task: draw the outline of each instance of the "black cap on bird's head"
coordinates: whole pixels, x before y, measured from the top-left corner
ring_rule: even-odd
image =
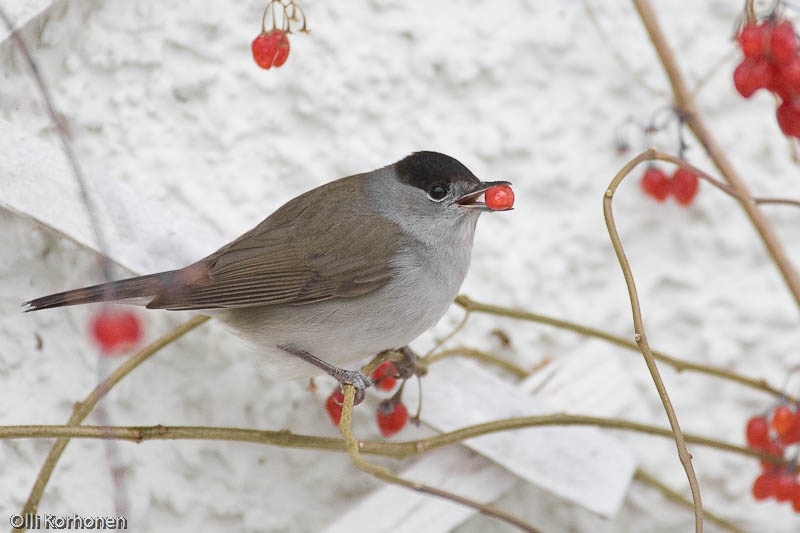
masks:
[[[484,210],[489,210],[483,202],[478,201],[479,197],[488,189],[497,185],[511,185],[507,181],[482,182],[465,166],[456,159],[441,153],[429,151],[420,151],[412,154],[394,164],[399,180],[404,183],[420,189],[425,192],[431,201],[448,205],[456,205],[460,207]]]

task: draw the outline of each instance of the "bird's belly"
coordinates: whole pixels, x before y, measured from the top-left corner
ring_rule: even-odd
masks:
[[[322,373],[318,369],[277,348],[282,345],[294,346],[339,367],[347,367],[387,349],[403,347],[437,323],[456,295],[429,288],[424,282],[416,287],[410,282],[390,284],[366,295],[354,298],[337,298],[304,305],[280,305],[219,311],[213,312],[229,329],[267,356],[277,375],[288,378],[310,377]]]

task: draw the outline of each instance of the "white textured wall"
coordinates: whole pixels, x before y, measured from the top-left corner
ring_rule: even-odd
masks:
[[[249,44],[257,32],[263,2],[77,0],[57,4],[27,25],[25,33],[74,136],[74,145],[91,179],[123,181],[144,198],[217,229],[221,240],[208,243],[206,253],[255,224],[292,195],[332,178],[382,166],[418,149],[434,149],[456,156],[480,177],[514,182],[518,209],[481,220],[465,291],[473,297],[571,319],[626,336],[632,335],[627,295],[602,221],[601,200],[604,187],[625,160],[613,151],[614,127],[629,115],[643,120],[670,101],[643,88],[619,67],[588,20],[581,2],[453,2],[441,1],[303,2],[313,33],[292,37],[292,52],[284,68],[263,72],[250,59]],[[734,202],[705,186],[691,209],[650,203],[631,180],[615,200],[618,224],[638,281],[651,345],[667,352],[780,382],[798,360],[798,312],[756,235]],[[209,442],[152,442],[117,446],[129,473],[130,519],[136,530],[314,531],[377,483],[352,469],[343,455]],[[89,310],[81,308],[20,315],[18,305],[26,299],[98,280],[93,255],[17,215],[0,211],[0,424],[61,423],[97,380],[97,360],[84,332]],[[253,355],[214,324],[158,355],[112,392],[106,405],[115,423],[246,426],[336,435],[321,407],[328,383],[314,396],[300,383],[273,383]],[[700,105],[714,131],[756,193],[800,198],[800,180],[774,120],[774,104],[765,94],[744,102],[731,89],[732,58],[699,94]],[[608,521],[523,484],[498,502],[547,531],[687,531],[693,519],[646,487],[635,484],[621,514]],[[544,357],[585,359],[587,373],[601,356],[618,353],[641,395],[625,414],[637,420],[667,424],[640,356],[552,329],[476,316],[461,341],[492,348],[491,329],[501,325],[514,340],[508,356],[530,364]],[[800,522],[785,506],[753,503],[748,490],[759,469],[756,462],[692,446],[706,506],[756,531],[793,532]],[[662,369],[684,429],[740,443],[746,418],[767,406],[769,398],[732,384]],[[689,80],[699,79],[732,48],[729,40],[741,1],[654,2]],[[71,442],[40,505],[43,511],[96,514],[112,510],[109,474],[101,442]],[[17,54],[8,41],[0,45],[0,119],[54,144],[52,129]],[[643,81],[665,90],[664,78],[629,3],[597,1],[600,20]],[[20,509],[50,442],[14,441],[0,444],[0,518]],[[672,441],[625,434],[645,466],[688,495]],[[769,215],[799,266],[800,210],[771,206]],[[176,316],[153,312],[146,319],[152,337],[178,322]],[[360,435],[376,435],[368,408],[359,413]],[[465,532],[499,528],[480,516],[461,528]],[[690,161],[709,169],[699,149],[691,142]],[[662,148],[673,150],[671,135],[655,139]],[[439,326],[441,332],[460,315],[456,312]],[[42,198],[57,211],[59,198]]]

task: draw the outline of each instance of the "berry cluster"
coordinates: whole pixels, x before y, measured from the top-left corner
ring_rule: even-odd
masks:
[[[253,59],[260,68],[267,69],[282,66],[288,58],[290,47],[288,36],[291,32],[291,23],[302,21],[302,26],[298,31],[308,33],[305,16],[301,8],[292,0],[270,0],[265,9],[262,18],[262,26],[261,33],[252,41],[251,48]],[[266,30],[266,18],[268,13],[272,13],[272,26],[271,30]],[[282,20],[281,28],[278,28],[278,19]]]
[[[650,165],[645,171],[640,182],[641,187],[644,193],[662,203],[669,195],[673,196],[677,203],[683,206],[687,206],[691,204],[697,193],[699,186],[699,178],[691,172],[683,168],[678,168],[671,177],[667,176],[665,172],[656,166]]]
[[[733,73],[734,84],[738,92],[745,98],[749,98],[760,89],[766,89],[778,96],[781,102],[776,111],[778,124],[785,135],[800,138],[800,55],[798,55],[798,41],[792,23],[787,20],[778,20],[771,18],[761,23],[748,23],[741,30],[737,38],[744,57]]]
[[[408,420],[408,411],[401,398],[402,387],[395,395],[382,401],[377,408],[376,421],[381,434],[387,438],[397,433],[404,427]],[[390,361],[386,361],[377,368],[371,375],[377,389],[384,391],[390,391],[396,386],[398,379],[397,367]],[[336,387],[326,399],[325,408],[333,424],[338,425],[341,418],[344,396],[340,388]]]
[[[142,339],[142,327],[136,314],[127,310],[123,311],[104,308],[92,318],[90,324],[90,332],[93,339],[100,348],[102,355],[107,356],[117,355],[134,347]]]
[[[788,446],[800,443],[800,411],[795,411],[789,405],[781,404],[774,409],[771,415],[771,419],[767,416],[760,416],[752,417],[748,422],[746,428],[746,439],[749,447],[776,455],[783,456]],[[762,472],[755,480],[752,487],[752,495],[757,501],[773,498],[780,502],[790,502],[796,512],[800,513],[800,482],[794,463],[788,467],[778,466],[768,462],[762,461]]]

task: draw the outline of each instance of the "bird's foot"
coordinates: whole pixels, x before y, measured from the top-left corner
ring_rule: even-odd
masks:
[[[311,364],[319,368],[339,382],[342,388],[346,385],[352,385],[356,391],[354,405],[358,405],[364,400],[366,393],[366,389],[375,384],[370,378],[364,375],[359,371],[343,369],[327,362],[298,347],[289,345],[280,345],[278,348],[298,357]]]
[[[366,389],[374,385],[373,380],[363,374],[359,371],[354,370],[350,370],[334,367],[335,371],[329,374],[337,380],[342,388],[346,385],[352,385],[355,389],[355,396],[354,405],[358,405],[364,400],[366,393]]]

